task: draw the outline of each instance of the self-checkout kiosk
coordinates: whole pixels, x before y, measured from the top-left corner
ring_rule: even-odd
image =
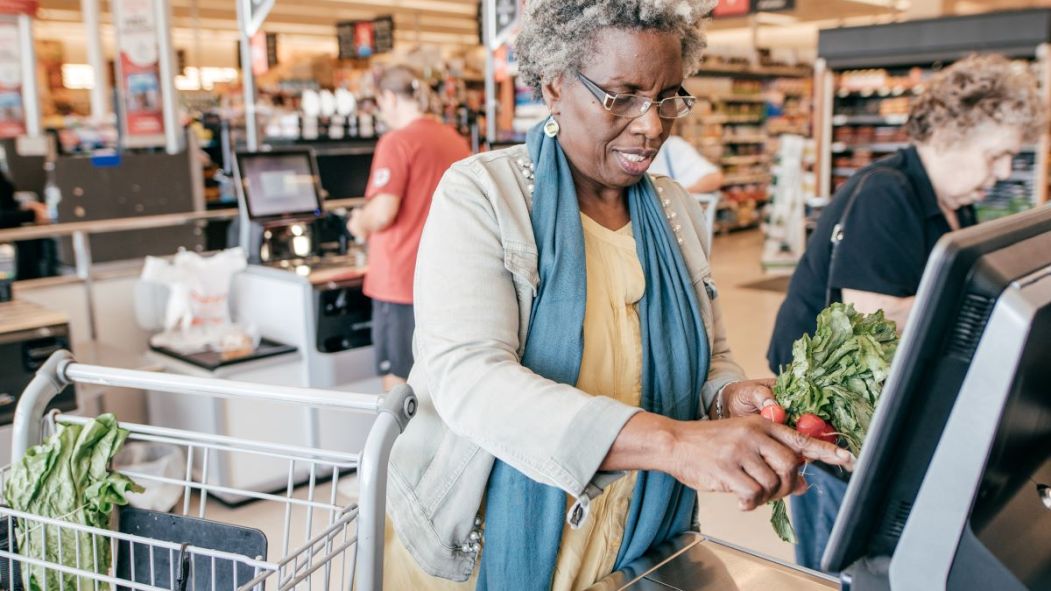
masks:
[[[322,237],[323,208],[314,154],[306,149],[237,154],[235,171],[243,222],[250,223],[249,266],[233,278],[230,292],[233,321],[263,339],[253,355],[235,360],[212,359],[204,369],[194,360],[163,359],[166,371],[253,382],[371,393],[382,392],[381,379],[376,376],[371,334],[371,301],[362,293],[365,259],[360,247],[340,240],[335,252],[329,252]],[[256,403],[248,406],[236,400],[211,399],[203,404],[194,401],[193,407],[151,393],[150,410],[152,423],[237,437],[277,439],[283,444],[360,453],[374,416],[345,412],[325,412]],[[210,479],[236,488],[266,491],[286,486],[288,465],[261,458],[252,462],[211,468]],[[236,503],[242,498],[219,496],[223,500]],[[305,473],[296,475],[301,482],[312,476]]]
[[[311,151],[291,149],[271,152],[241,153],[237,155],[237,177],[245,215],[258,230],[259,240],[250,245],[256,262],[236,280],[234,288],[235,314],[239,322],[253,326],[264,336],[298,347],[303,355],[302,381],[304,386],[335,387],[365,381],[370,383],[375,374],[371,337],[371,301],[362,293],[363,277],[366,270],[364,252],[356,245],[345,246],[346,252],[325,253],[321,251],[318,224],[323,212],[316,162]]]

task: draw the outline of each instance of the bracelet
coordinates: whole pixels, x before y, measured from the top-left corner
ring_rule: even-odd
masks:
[[[723,395],[725,390],[732,382],[724,385],[717,391],[715,399],[715,412],[717,420],[726,418]]]

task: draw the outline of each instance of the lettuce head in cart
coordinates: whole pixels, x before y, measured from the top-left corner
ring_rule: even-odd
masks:
[[[13,465],[4,490],[6,501],[13,509],[70,523],[108,529],[112,512],[116,506],[127,504],[126,493],[144,490],[125,476],[110,470],[110,462],[126,440],[129,432],[120,428],[113,414],[104,414],[84,425],[58,424],[56,433],[44,443],[29,449],[23,458]],[[16,535],[19,554],[72,568],[103,574],[108,573],[111,561],[109,539],[73,530],[26,520],[17,520]],[[44,589],[77,589],[78,576],[24,564],[22,568],[23,585],[27,591],[40,591]],[[94,580],[79,576],[83,589],[95,589]],[[109,586],[100,583],[98,589],[105,589]]]
[[[872,314],[860,314],[850,304],[834,303],[819,314],[814,336],[805,335],[794,343],[792,363],[781,369],[773,390],[777,401],[785,411],[785,424],[810,435],[838,443],[856,455],[860,451],[889,371],[899,340],[894,322],[885,319],[882,310]],[[795,535],[782,499],[773,503],[772,525],[782,540],[795,543]]]

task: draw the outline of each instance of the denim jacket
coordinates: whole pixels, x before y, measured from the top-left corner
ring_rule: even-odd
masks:
[[[480,154],[453,165],[437,187],[420,246],[415,277],[415,363],[408,380],[420,400],[418,413],[393,448],[389,475],[388,510],[400,541],[428,574],[456,581],[466,580],[474,569],[480,551],[483,497],[495,456],[535,480],[562,489],[585,508],[610,479],[598,469],[624,424],[640,409],[540,377],[521,365],[532,303],[538,287],[538,257],[530,220],[529,158],[524,145],[507,149]],[[700,393],[706,410],[721,387],[745,378],[730,353],[718,306],[705,246],[706,232],[701,207],[673,180],[658,176],[653,179],[682,241],[682,250],[697,296],[713,353],[708,379]]]

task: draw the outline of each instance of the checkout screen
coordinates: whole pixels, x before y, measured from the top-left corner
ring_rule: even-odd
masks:
[[[242,177],[245,181],[245,196],[252,218],[315,213],[319,207],[319,201],[309,160],[306,154],[261,154],[242,159]]]

